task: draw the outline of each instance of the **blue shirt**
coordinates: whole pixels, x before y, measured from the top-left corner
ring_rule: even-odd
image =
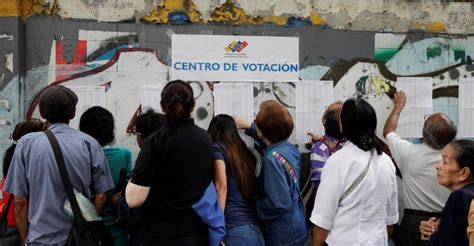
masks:
[[[263,223],[263,229],[266,245],[305,245],[307,238],[307,231],[306,222],[303,205],[299,192],[300,162],[300,154],[297,147],[286,140],[282,140],[267,147],[262,157],[262,166],[258,180],[258,191],[259,197],[257,201],[257,214]],[[282,161],[277,158],[274,154],[275,153],[284,158],[290,165],[296,174],[296,183]],[[258,138],[256,130],[256,125],[252,124],[251,128],[246,130],[246,134],[251,136],[256,140],[262,142]]]
[[[51,145],[45,134],[41,131],[24,135],[17,144],[8,174],[5,190],[17,196],[29,198],[28,218],[29,226],[27,244],[58,245],[64,245],[67,239],[74,220],[66,215],[63,208],[67,197]],[[75,129],[70,128],[67,124],[52,124],[49,129],[53,132],[57,139],[61,149],[71,182],[75,189],[83,193],[86,197],[91,198],[90,185],[94,183],[94,188],[97,193],[108,191],[114,187],[113,183],[104,153],[101,147],[95,139]]]
[[[257,219],[255,211],[255,203],[253,202],[249,203],[243,198],[239,187],[237,183],[233,177],[231,173],[230,161],[229,161],[226,150],[223,144],[215,143],[213,145],[213,160],[220,160],[224,161],[226,167],[227,185],[227,195],[224,215],[227,227],[232,227],[256,223]]]

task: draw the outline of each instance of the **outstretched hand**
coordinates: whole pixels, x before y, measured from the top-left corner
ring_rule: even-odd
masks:
[[[321,139],[322,137],[322,135],[316,134],[312,132],[308,132],[307,135],[311,137],[311,142],[313,143]]]
[[[402,111],[405,106],[406,102],[406,98],[407,99],[405,94],[404,91],[400,91],[396,93],[395,92],[394,97],[395,109],[399,111]]]

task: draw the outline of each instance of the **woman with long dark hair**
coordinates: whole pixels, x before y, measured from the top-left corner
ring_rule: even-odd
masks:
[[[313,246],[329,245],[371,245],[376,246],[387,245],[393,226],[398,220],[398,208],[395,166],[389,157],[383,153],[375,134],[377,123],[376,113],[372,106],[362,99],[349,99],[343,105],[341,113],[341,130],[347,141],[342,148],[327,159],[321,178],[321,182],[316,196],[314,208],[310,220],[314,224],[313,235]]]
[[[225,215],[227,233],[224,241],[225,245],[264,245],[264,240],[258,224],[257,217],[255,210],[256,186],[256,158],[247,147],[239,135],[235,121],[231,116],[222,114],[214,117],[211,122],[208,131],[213,141],[214,171],[214,180],[217,192],[219,202]]]
[[[144,245],[205,245],[208,239],[207,234],[208,227],[197,215],[191,207],[202,197],[211,180],[212,154],[212,142],[207,132],[195,125],[190,115],[194,109],[195,103],[191,86],[185,81],[177,80],[167,83],[161,94],[161,106],[166,118],[166,124],[159,130],[151,135],[146,139],[137,159],[130,181],[126,189],[126,200],[129,206],[133,208],[143,205],[144,213],[142,227]]]

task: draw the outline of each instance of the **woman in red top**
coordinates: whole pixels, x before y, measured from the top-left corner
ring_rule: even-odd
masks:
[[[10,198],[10,193],[3,191],[3,189],[6,179],[8,171],[14,151],[15,151],[16,143],[21,137],[29,133],[34,132],[45,130],[44,129],[45,124],[41,120],[33,118],[31,118],[16,125],[11,137],[14,143],[6,150],[4,154],[3,165],[3,178],[1,183],[1,187],[4,206],[4,210],[5,209]],[[12,227],[16,227],[15,215],[14,214],[14,205],[15,204],[11,203],[7,216],[7,222],[8,226]],[[6,211],[2,211],[3,214]]]

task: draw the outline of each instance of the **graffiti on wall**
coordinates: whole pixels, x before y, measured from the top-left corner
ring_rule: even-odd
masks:
[[[151,49],[149,33],[156,30],[142,25],[138,28],[119,29],[133,31],[119,31],[118,25],[101,29],[100,25],[96,25],[95,29],[84,29],[88,24],[78,23],[79,28],[68,30],[69,36],[54,33],[52,41],[44,40],[46,52],[30,53],[26,60],[48,60],[38,66],[33,66],[25,72],[24,87],[19,88],[18,75],[11,71],[11,52],[1,49],[3,61],[0,67],[3,88],[0,92],[0,115],[2,124],[15,124],[22,119],[11,117],[12,111],[17,110],[14,114],[24,116],[18,112],[18,101],[24,102],[29,116],[38,116],[37,107],[38,93],[48,85],[57,84],[75,86],[79,85],[102,86],[106,88],[106,108],[114,114],[116,121],[117,144],[137,149],[134,138],[130,133],[134,117],[141,111],[140,88],[149,85],[164,84],[169,78],[167,61],[170,44],[166,38],[154,42],[161,44]],[[358,96],[368,100],[378,111],[379,136],[386,118],[392,107],[391,97],[396,89],[397,76],[429,76],[433,78],[434,86],[434,110],[445,112],[457,122],[457,87],[459,78],[474,77],[474,69],[471,58],[474,51],[474,39],[470,37],[428,36],[408,34],[366,33],[375,36],[375,42],[360,43],[372,48],[374,57],[361,57],[350,60],[339,59],[337,54],[317,58],[332,62],[319,64],[306,64],[300,73],[301,80],[332,80],[334,84],[334,100],[344,100],[351,97]],[[270,99],[277,100],[287,107],[294,116],[295,110],[295,83],[264,83],[254,82],[255,112],[258,112],[260,102]],[[190,81],[196,96],[197,106],[193,115],[198,125],[206,129],[213,115],[212,82],[200,81]],[[0,34],[0,46],[12,41],[13,37],[8,34]],[[156,35],[168,36],[167,29],[161,29]],[[303,57],[317,55],[309,49]],[[1,131],[4,136],[9,135],[11,129]],[[337,45],[332,42],[322,45]],[[38,42],[29,39],[25,42]],[[300,40],[306,39],[303,34]],[[328,46],[332,50],[336,49]]]
[[[399,76],[427,76],[433,78],[433,88],[434,112],[443,112],[449,115],[458,124],[458,91],[457,91],[459,79],[474,77],[472,65],[472,58],[474,54],[474,39],[468,36],[460,37],[441,36],[437,37],[416,37],[410,38],[410,35],[404,34],[375,34],[375,48],[374,55],[376,59],[384,63],[390,72]]]
[[[137,114],[142,111],[141,104],[141,88],[150,85],[165,84],[168,80],[168,65],[157,56],[157,51],[152,49],[139,47],[137,34],[129,33],[79,30],[79,36],[72,54],[68,55],[64,53],[64,44],[62,40],[53,43],[51,50],[54,54],[49,66],[51,71],[48,77],[49,81],[43,89],[51,85],[76,86],[105,86],[105,107],[113,114],[115,119],[116,143],[132,148],[134,152],[138,152],[134,136],[131,136],[133,121]],[[197,124],[202,127],[207,127],[213,115],[212,95],[210,87],[206,82],[191,81],[190,83],[195,93],[196,109],[193,115]],[[38,105],[39,91],[33,99],[27,113],[27,117],[39,117]],[[81,116],[77,114],[75,120]]]

